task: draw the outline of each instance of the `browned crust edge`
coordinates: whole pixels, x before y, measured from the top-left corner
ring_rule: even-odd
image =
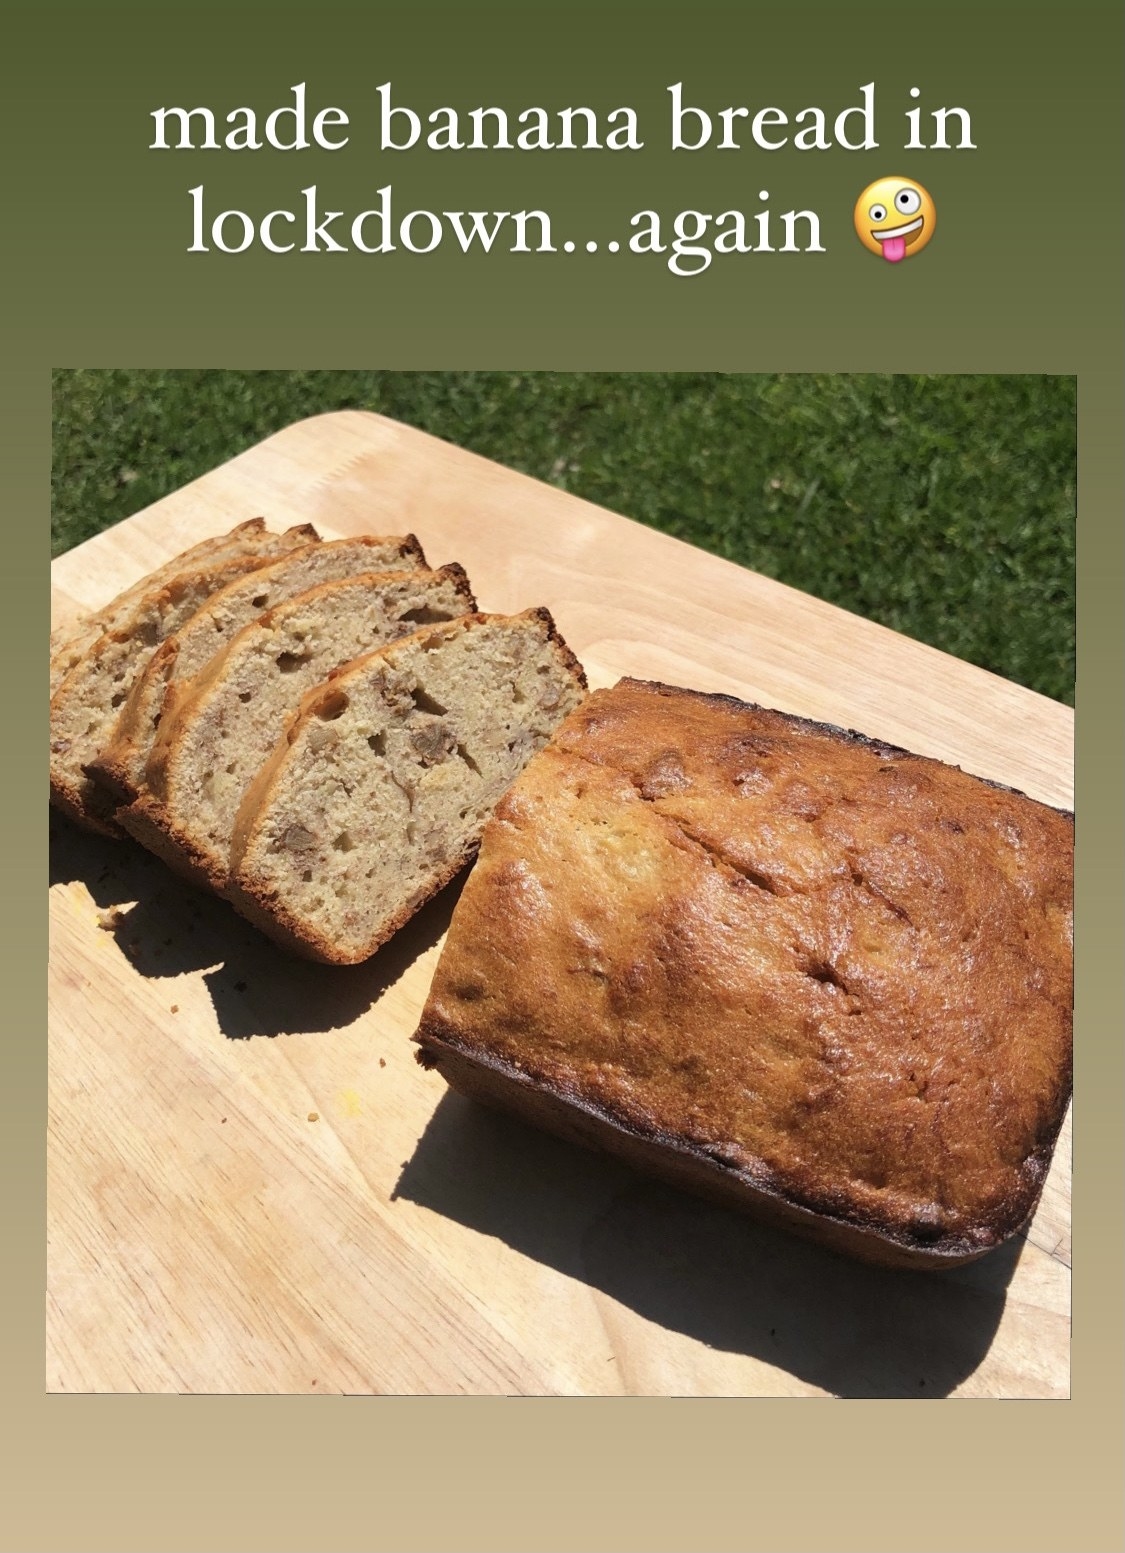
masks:
[[[956,770],[990,788],[1009,793],[1041,808],[1048,809],[1073,822],[1075,814],[1070,809],[1045,803],[1008,784],[967,772],[955,763],[924,755],[843,726],[814,720],[778,708],[768,707],[719,692],[708,692],[625,676],[611,688],[628,687],[651,693],[663,698],[689,697],[696,700],[719,704],[740,711],[763,712],[782,717],[797,728],[830,736],[846,743],[866,747],[876,754],[906,758],[926,764],[939,765]]]
[[[49,799],[51,806],[86,831],[115,840],[123,840],[125,832],[110,817],[103,820],[92,813],[71,787],[51,777]]]
[[[481,842],[479,837],[471,840],[395,913],[379,926],[360,952],[352,954],[342,952],[323,935],[316,933],[289,912],[282,900],[245,886],[234,876],[220,893],[238,912],[281,946],[302,957],[326,964],[350,965],[363,963],[378,951],[425,905],[456,878],[476,857]]]
[[[432,570],[432,576],[445,578],[454,584],[455,588],[464,596],[469,606],[468,613],[479,613],[479,605],[466,569],[461,563],[454,561]],[[400,575],[393,573],[386,573],[386,575]]]
[[[115,816],[122,829],[188,882],[211,893],[222,893],[226,876],[214,868],[212,859],[172,822],[163,807],[147,794],[142,794],[131,803],[117,810]]]
[[[547,630],[547,640],[554,645],[559,652],[565,667],[574,674],[580,688],[584,691],[588,690],[587,677],[583,666],[569,645],[562,636],[550,611],[546,606],[540,606],[523,612],[526,616],[538,618],[545,623]]]
[[[829,1210],[804,1205],[751,1178],[746,1171],[702,1151],[674,1135],[640,1132],[630,1123],[591,1104],[586,1097],[549,1088],[489,1053],[471,1052],[458,1044],[455,1031],[426,1011],[412,1039],[419,1047],[416,1058],[423,1067],[436,1070],[452,1088],[469,1098],[502,1109],[571,1142],[619,1157],[639,1170],[803,1236],[850,1257],[890,1267],[936,1271],[970,1263],[998,1248],[1026,1225],[1036,1209],[1065,1112],[1065,1099],[1051,1135],[1035,1152],[1038,1181],[1033,1192],[1022,1198],[1002,1226],[987,1226],[987,1243],[947,1240],[925,1244],[867,1220],[846,1218]]]
[[[423,547],[414,532],[408,532],[402,539],[400,554],[404,557],[411,554],[416,557],[419,567],[428,569],[429,563],[425,555]],[[379,535],[374,538],[379,539]]]
[[[321,542],[322,537],[312,523],[294,524],[282,531],[282,537],[301,537],[311,543]]]

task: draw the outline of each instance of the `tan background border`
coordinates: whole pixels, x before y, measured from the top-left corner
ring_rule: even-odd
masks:
[[[11,710],[4,813],[4,942],[7,952],[3,1477],[5,1545],[30,1549],[582,1548],[1103,1550],[1121,1546],[1121,578],[1120,20],[1118,6],[713,6],[690,13],[617,3],[596,18],[581,5],[526,24],[513,9],[367,8],[338,4],[312,12],[242,3],[220,11],[201,5],[158,28],[152,8],[29,7],[10,66],[9,350],[3,385],[8,588],[3,659]],[[45,724],[36,666],[47,615],[48,367],[73,364],[240,365],[674,368],[1078,371],[1080,392],[1079,897],[1074,1393],[1071,1403],[818,1403],[283,1399],[46,1398],[42,1374],[45,899],[41,756]],[[638,281],[632,297],[597,268],[555,285],[548,272],[458,271],[452,280],[423,265],[376,284],[370,272],[309,267],[262,284],[256,272],[215,265],[188,282],[165,241],[163,192],[182,183],[135,156],[137,114],[167,93],[274,92],[317,75],[326,96],[352,99],[382,79],[461,85],[461,100],[538,100],[551,67],[558,101],[575,100],[583,84],[624,102],[690,73],[723,100],[818,91],[916,72],[981,104],[982,149],[971,164],[945,163],[946,261],[938,271],[938,240],[893,305],[875,296],[876,262],[836,245],[815,278],[799,266],[701,283]],[[859,176],[830,156],[804,170],[779,163],[775,174],[807,200],[841,198]],[[1030,200],[1026,243],[1006,254],[980,223],[988,198]],[[1100,242],[1075,245],[1050,213],[1096,210]],[[371,169],[352,157],[346,178],[371,185]],[[981,237],[971,265],[968,225]]]

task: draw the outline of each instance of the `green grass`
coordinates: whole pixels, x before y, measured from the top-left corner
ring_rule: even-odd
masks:
[[[79,370],[55,374],[52,552],[57,554],[198,476],[275,430],[306,415],[348,406],[378,410],[892,627],[1063,701],[1073,703],[1076,391],[1072,377],[810,375],[290,372]]]

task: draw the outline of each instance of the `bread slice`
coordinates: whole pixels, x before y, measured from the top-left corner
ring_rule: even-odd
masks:
[[[842,730],[722,697],[628,680],[590,696],[530,764],[497,809],[450,927],[417,1035],[421,1059],[457,1088],[673,1181],[813,1237],[840,1251],[885,1264],[936,1268],[974,1259],[1016,1233],[1036,1207],[1071,1087],[1073,817],[935,761]]]
[[[114,628],[104,633],[64,676],[50,701],[50,790],[52,803],[86,828],[114,837],[122,834],[112,816],[117,803],[87,773],[86,767],[101,754],[121,708],[137,677],[160,642],[177,629],[213,594],[226,584],[262,565],[267,557],[252,553],[215,561],[181,573],[135,599],[132,605],[116,615]]]
[[[191,683],[176,710],[163,718],[148,765],[145,791],[116,817],[125,829],[180,871],[220,892],[226,886],[232,833],[242,796],[261,765],[263,753],[272,749],[304,693],[325,681],[333,670],[424,625],[450,620],[477,609],[465,572],[455,564],[441,570],[369,574],[325,583],[271,609],[260,620],[245,627]]]
[[[239,525],[228,533],[207,539],[174,557],[119,594],[103,608],[84,615],[53,632],[51,638],[50,692],[52,696],[65,676],[105,633],[116,629],[140,598],[182,572],[220,563],[239,556],[257,554],[264,560],[293,548],[316,542],[319,537],[311,525],[295,526],[281,533],[267,532],[264,518],[257,517]]]
[[[299,954],[331,963],[357,963],[367,958],[474,855],[485,820],[511,781],[583,695],[585,676],[544,608],[509,617],[477,614],[421,631],[345,667],[304,698],[299,713],[245,795],[235,825],[227,897],[252,921]]]
[[[426,559],[414,535],[388,537],[365,536],[315,544],[291,552],[220,590],[157,648],[123,704],[102,753],[90,765],[91,774],[121,803],[131,803],[144,789],[146,764],[161,720],[170,715],[181,690],[246,625],[277,604],[323,582],[368,572],[424,568]]]

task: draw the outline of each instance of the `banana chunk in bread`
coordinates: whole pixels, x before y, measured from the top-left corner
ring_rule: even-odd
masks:
[[[314,959],[350,964],[365,960],[471,859],[491,809],[527,761],[583,697],[585,676],[544,608],[513,616],[469,615],[446,625],[428,627],[341,670],[306,697],[286,736],[248,789],[236,820],[227,897],[250,919],[285,945]]]
[[[181,553],[146,575],[99,610],[86,614],[53,632],[51,638],[50,691],[52,695],[65,676],[104,634],[117,628],[134,605],[145,595],[185,571],[216,565],[241,555],[259,554],[263,561],[290,549],[316,542],[319,536],[311,525],[302,525],[277,533],[266,531],[264,519],[258,517],[239,525],[228,533],[207,539]]]
[[[210,596],[230,582],[264,564],[266,556],[250,552],[174,575],[169,581],[146,592],[117,617],[113,630],[105,632],[63,677],[50,701],[50,790],[52,803],[84,827],[109,836],[122,835],[114,819],[115,800],[105,787],[91,778],[87,768],[103,754],[121,707],[158,645],[186,622]]]
[[[365,573],[425,567],[425,557],[415,536],[368,536],[314,544],[291,552],[220,590],[157,648],[124,703],[102,754],[91,764],[91,772],[120,802],[127,803],[141,794],[145,784],[145,769],[161,720],[170,714],[188,683],[243,627],[275,605],[323,582]]]
[[[358,576],[325,583],[277,606],[241,631],[188,686],[183,700],[162,721],[148,765],[145,792],[116,815],[123,827],[180,871],[220,892],[226,886],[233,827],[244,792],[306,692],[326,680],[334,669],[429,624],[450,620],[475,610],[476,605],[464,570],[454,564],[437,572],[422,570]]]
[[[751,1210],[857,1256],[894,1265],[945,1266],[977,1257],[1021,1229],[1038,1201],[1071,1090],[1073,817],[937,762],[844,731],[719,697],[628,680],[587,698],[499,804],[453,918],[417,1035],[421,1059],[461,1090],[688,1187]]]

